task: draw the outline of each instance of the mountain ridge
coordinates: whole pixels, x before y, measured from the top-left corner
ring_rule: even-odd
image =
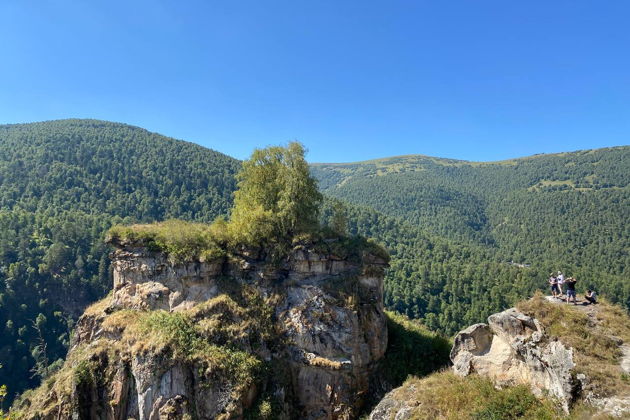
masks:
[[[144,223],[174,218],[207,223],[228,212],[236,184],[235,173],[241,167],[240,161],[200,145],[155,134],[139,127],[96,120],[73,119],[0,126],[0,328],[4,328],[0,341],[0,384],[8,384],[11,394],[32,386],[54,369],[56,361],[64,355],[77,315],[87,304],[103,296],[110,283],[108,249],[102,241],[104,232],[114,224]],[[425,178],[431,171],[384,174],[378,177],[361,176],[338,189],[327,188],[326,179],[319,186],[328,195],[322,217],[330,226],[340,207],[347,220],[349,233],[372,237],[387,245],[393,259],[385,279],[385,301],[388,308],[420,320],[433,330],[450,334],[507,306],[544,285],[548,271],[562,269],[583,279],[578,288],[593,284],[620,303],[630,306],[630,286],[622,281],[630,264],[625,246],[630,235],[626,220],[628,193],[627,148],[614,148],[604,166],[587,161],[597,153],[577,153],[591,168],[608,168],[604,178],[585,181],[598,189],[579,191],[580,185],[542,185],[534,191],[526,190],[533,185],[514,178],[520,173],[511,166],[499,166],[500,176],[490,173],[469,180],[467,176],[484,167],[430,165],[444,172]],[[478,190],[507,182],[504,198],[489,205],[488,195],[478,195]],[[583,162],[559,170],[580,175]],[[530,268],[518,268],[508,261],[532,263]],[[566,241],[576,241],[576,246],[561,246]],[[506,191],[517,183],[521,191]],[[563,205],[547,206],[557,200]],[[319,168],[310,166],[316,176]]]
[[[379,157],[371,159],[354,161],[334,162],[309,162],[309,166],[322,166],[333,165],[337,166],[363,164],[378,163],[386,161],[404,158],[409,159],[423,159],[472,165],[488,165],[509,163],[513,162],[542,157],[547,157],[560,156],[572,154],[593,152],[626,148],[630,148],[630,145],[616,145],[596,148],[571,150],[567,151],[544,153],[539,153],[511,158],[489,161],[478,161],[444,157],[416,153]],[[227,154],[193,141],[183,139],[160,133],[159,131],[153,131],[140,126],[123,122],[117,121],[104,120],[95,118],[74,118],[70,117],[57,119],[27,122],[9,123],[0,124],[0,129],[15,128],[31,126],[64,123],[89,123],[115,125],[143,131],[148,134],[160,136],[166,139],[172,140],[194,145],[228,156]],[[240,159],[232,158],[236,160]]]
[[[309,165],[316,166],[323,166],[330,165],[337,166],[361,164],[381,163],[386,161],[400,159],[426,159],[440,161],[474,165],[487,165],[508,163],[513,162],[541,157],[550,157],[567,155],[572,154],[593,152],[616,149],[626,148],[630,147],[629,145],[619,145],[615,146],[610,146],[588,149],[581,149],[561,152],[545,153],[538,153],[518,157],[489,161],[477,161],[461,159],[443,157],[428,155],[417,153],[389,156],[364,160],[343,162],[310,162]]]

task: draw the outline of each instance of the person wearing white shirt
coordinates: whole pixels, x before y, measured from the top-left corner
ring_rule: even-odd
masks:
[[[560,271],[558,271],[557,280],[559,293],[561,297],[563,295],[562,286],[564,282],[564,276],[562,272]]]

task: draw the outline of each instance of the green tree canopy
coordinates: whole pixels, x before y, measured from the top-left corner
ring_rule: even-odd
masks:
[[[234,205],[231,212],[230,222],[231,236],[239,242],[258,244],[264,241],[286,242],[297,235],[311,233],[319,228],[319,211],[323,196],[318,191],[317,182],[310,174],[308,165],[304,157],[305,151],[301,143],[293,142],[286,147],[270,147],[263,149],[256,149],[249,160],[245,161],[238,176],[238,188],[234,196]]]

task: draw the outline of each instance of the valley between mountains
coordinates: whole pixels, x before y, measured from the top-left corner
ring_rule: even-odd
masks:
[[[393,395],[415,403],[390,406],[407,412],[395,418],[460,418],[462,411],[445,412],[439,397],[456,389],[472,401],[469,418],[490,418],[507,406],[519,405],[521,418],[562,418],[570,405],[572,415],[623,415],[627,381],[622,368],[623,346],[630,337],[620,318],[626,320],[630,299],[630,146],[535,156],[499,162],[469,162],[415,155],[352,163],[312,164],[308,167],[298,149],[278,148],[245,163],[203,147],[123,124],[92,120],[63,120],[0,126],[0,384],[8,387],[2,410],[18,400],[13,416],[41,418],[357,418],[371,411],[387,391],[404,383]],[[532,328],[505,342],[560,342],[572,349],[576,366],[568,376],[586,378],[560,409],[524,381],[513,381],[502,391],[495,390],[491,379],[473,375],[463,379],[446,372],[425,375],[449,367],[450,336],[518,304],[520,312],[539,320],[545,339],[531,341]],[[606,300],[596,331],[589,327],[592,317],[530,298],[546,288],[548,275],[559,270],[578,279],[578,295],[590,287]],[[580,338],[602,348],[599,359],[564,327],[572,321],[587,335]],[[256,179],[281,180],[277,190],[271,181],[243,183],[241,169],[250,168]],[[300,175],[279,177],[287,167]],[[434,395],[410,391],[434,387]]]

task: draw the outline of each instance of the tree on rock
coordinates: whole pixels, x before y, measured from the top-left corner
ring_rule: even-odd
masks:
[[[235,194],[229,225],[231,235],[237,242],[255,245],[265,243],[283,244],[288,242],[297,235],[315,232],[319,227],[319,211],[323,196],[318,192],[317,182],[310,174],[308,165],[304,157],[305,149],[299,142],[292,142],[286,147],[270,147],[263,149],[256,149],[249,160],[245,161],[241,171],[238,175],[238,188]]]

